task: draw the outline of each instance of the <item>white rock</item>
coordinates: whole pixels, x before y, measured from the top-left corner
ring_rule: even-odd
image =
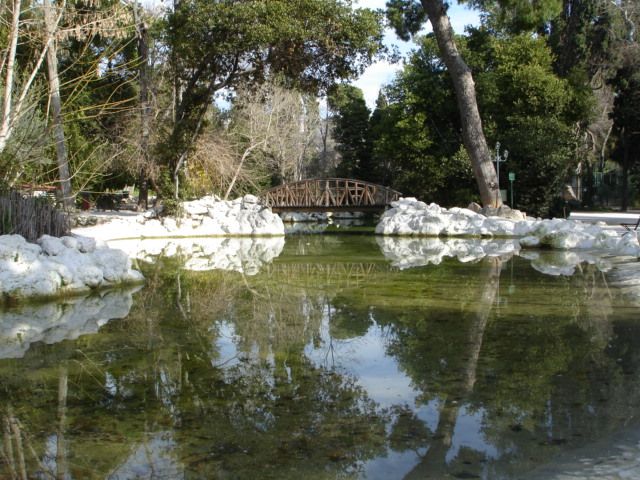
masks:
[[[185,202],[181,205],[185,213],[190,216],[199,215],[208,215],[208,207],[207,202],[202,200],[198,200],[189,202]]]
[[[25,261],[26,262],[33,261],[38,258],[42,250],[40,246],[36,244],[28,243],[22,236],[16,235],[4,235],[0,237],[0,260],[7,260],[17,262]]]
[[[529,235],[519,239],[519,242],[521,246],[526,248],[531,247],[539,247],[540,245],[540,240],[537,236]]]
[[[502,237],[509,237],[514,236],[515,226],[515,222],[511,220],[500,217],[487,217],[482,224],[482,235],[488,235]]]
[[[131,261],[127,254],[121,250],[108,248],[102,248],[96,250],[93,254],[93,259],[96,267],[100,269],[105,280],[112,283],[117,283],[122,282],[131,266]]]
[[[39,238],[37,242],[41,247],[44,253],[50,256],[55,256],[60,254],[67,248],[63,242],[61,238],[53,237],[48,235],[44,235]]]
[[[535,247],[542,246],[560,250],[598,250],[610,255],[627,255],[640,256],[640,248],[636,235],[620,237],[617,233],[609,230],[603,223],[592,225],[570,220],[560,219],[535,220],[519,215],[517,211],[510,211],[511,218],[497,217],[486,217],[469,209],[454,208],[447,210],[435,204],[427,205],[412,198],[401,198],[391,204],[392,208],[383,214],[375,230],[376,234],[406,236],[417,235],[426,236],[519,238],[522,247]]]
[[[79,250],[79,242],[77,238],[69,236],[63,236],[65,237],[61,237],[62,242],[65,247],[77,250]]]
[[[167,231],[169,233],[174,232],[178,230],[178,226],[176,220],[172,218],[166,218],[162,223],[164,227]],[[207,213],[206,209],[205,211],[205,215]]]
[[[252,204],[259,204],[260,202],[259,198],[253,195],[249,194],[248,194],[243,197],[243,204],[247,205]]]
[[[624,234],[616,246],[617,252],[622,255],[640,256],[640,245],[638,239],[638,231],[632,231]]]
[[[93,238],[83,236],[79,235],[74,235],[78,243],[78,250],[83,253],[92,253],[95,249],[97,245],[97,241]]]
[[[95,288],[100,286],[103,282],[103,273],[101,269],[96,266],[92,265],[84,265],[78,269],[78,277],[81,282],[91,288]]]
[[[222,201],[214,196],[209,196],[190,202],[183,202],[184,217],[179,219],[165,218],[161,221],[146,213],[136,217],[123,218],[107,223],[90,227],[74,229],[74,233],[111,240],[129,238],[182,237],[209,235],[284,235],[284,225],[280,217],[272,213],[270,209],[260,204],[257,197],[250,195],[230,201]]]
[[[52,296],[65,292],[74,292],[92,289],[103,285],[125,282],[131,279],[140,280],[140,275],[129,274],[131,263],[127,255],[123,252],[104,247],[96,248],[89,252],[82,250],[91,250],[96,243],[85,238],[59,237],[42,236],[39,240],[41,246],[27,242],[20,236],[0,236],[0,251],[3,255],[0,259],[0,294],[16,298]]]

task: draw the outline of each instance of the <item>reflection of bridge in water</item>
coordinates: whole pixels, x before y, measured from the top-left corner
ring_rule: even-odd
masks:
[[[387,263],[340,262],[342,263],[272,263],[265,267],[264,272],[270,276],[282,276],[287,279],[287,283],[295,283],[305,286],[319,287],[324,286],[359,286],[371,280],[372,275],[386,273],[395,269]]]
[[[337,178],[329,178],[325,179],[309,179],[281,185],[261,193],[261,197],[266,205],[272,208],[273,212],[295,211],[383,211],[387,205],[401,197],[401,193],[384,186],[358,180]]]

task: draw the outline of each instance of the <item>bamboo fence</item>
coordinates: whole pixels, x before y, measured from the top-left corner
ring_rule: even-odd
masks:
[[[0,196],[0,235],[13,234],[21,235],[30,242],[34,242],[44,234],[59,237],[68,233],[70,229],[69,219],[66,214],[56,209],[48,197],[26,197],[18,192],[10,192]]]

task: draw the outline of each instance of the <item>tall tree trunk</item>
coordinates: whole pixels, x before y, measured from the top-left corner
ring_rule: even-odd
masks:
[[[461,121],[464,144],[470,158],[483,206],[497,207],[502,205],[496,174],[484,134],[475,93],[475,86],[471,71],[460,54],[457,48],[453,31],[442,0],[420,0],[428,16],[434,31],[440,52],[450,74],[454,85]]]
[[[60,92],[60,85],[57,62],[57,48],[55,39],[50,45],[47,51],[47,61],[52,118],[56,148],[59,178],[61,188],[63,207],[68,210],[73,206],[73,200],[71,192],[71,185],[66,145],[62,120],[62,110]],[[44,16],[48,36],[52,37],[55,33],[56,25],[54,12],[50,0],[43,0]]]
[[[151,108],[149,100],[150,81],[151,83],[149,64],[148,28],[145,22],[142,18],[137,1],[133,3],[134,20],[136,24],[137,44],[139,59],[139,72],[140,92],[139,96],[140,106],[141,130],[140,145],[141,165],[138,177],[139,194],[138,201],[138,206],[145,209],[148,207],[148,180],[149,158],[149,142],[150,130]]]

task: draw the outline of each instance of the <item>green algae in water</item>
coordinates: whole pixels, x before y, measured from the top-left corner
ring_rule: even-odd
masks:
[[[183,270],[177,257],[143,265],[148,286],[134,295],[126,318],[105,323],[97,333],[49,344],[35,342],[20,356],[0,360],[3,429],[0,477],[10,478],[23,468],[32,478],[63,474],[70,478],[358,478],[519,478],[554,458],[616,436],[621,428],[631,429],[640,409],[640,330],[636,307],[593,266],[583,265],[574,276],[549,277],[536,271],[522,258],[463,263],[447,258],[441,264],[401,270],[390,265],[371,236],[289,237],[281,255],[254,275],[221,271],[195,272]]]

